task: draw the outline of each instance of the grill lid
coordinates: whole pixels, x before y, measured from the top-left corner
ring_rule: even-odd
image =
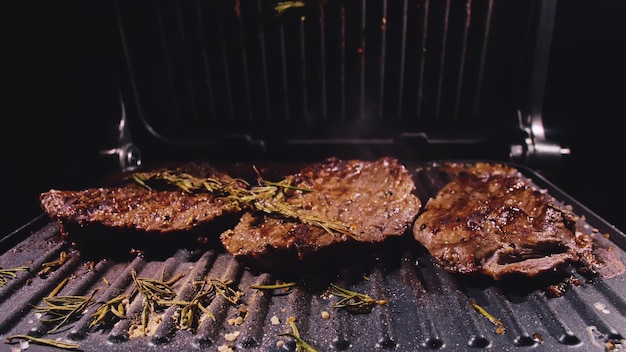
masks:
[[[462,158],[531,161],[534,155],[561,156],[562,149],[545,140],[541,117],[542,101],[556,1],[511,2],[507,1],[310,1],[281,15],[274,10],[277,2],[257,1],[173,2],[136,3],[120,1],[96,3],[107,53],[121,94],[124,111],[114,118],[116,126],[124,113],[135,143],[147,161],[166,159],[162,155],[191,155],[215,158],[265,157],[286,159],[304,155],[316,159],[347,149],[352,153],[419,157],[423,160]],[[137,157],[136,150],[132,149],[121,160]],[[119,144],[120,152],[125,153],[126,144]],[[474,155],[464,154],[471,145]]]

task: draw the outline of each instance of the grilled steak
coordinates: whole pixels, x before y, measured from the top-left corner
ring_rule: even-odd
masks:
[[[513,168],[497,165],[481,164],[465,172],[461,171],[456,177],[439,191],[435,198],[431,198],[414,224],[414,236],[447,271],[458,273],[483,273],[498,280],[513,273],[530,277],[553,270],[568,262],[590,262],[594,260],[592,253],[593,242],[591,237],[576,230],[576,218],[562,207],[548,194],[532,187],[530,180],[524,178]]]
[[[187,193],[179,189],[161,190],[152,190],[131,181],[126,177],[122,177],[122,184],[109,187],[89,188],[77,191],[69,190],[50,190],[40,195],[40,203],[44,212],[57,221],[62,234],[76,238],[87,232],[98,232],[116,230],[138,233],[164,234],[168,233],[199,232],[208,223],[224,215],[238,211],[229,201],[216,197],[210,193]],[[168,166],[167,170],[177,173],[185,173],[200,177],[207,177],[218,175],[222,178],[226,176],[218,172],[209,165],[200,163],[186,163],[179,166]]]
[[[382,158],[376,161],[342,160],[332,158],[305,168],[293,176],[293,185],[302,190],[288,190],[283,202],[294,208],[301,217],[323,219],[331,223],[341,223],[350,228],[350,234],[335,232],[295,220],[261,212],[246,212],[234,229],[225,232],[220,236],[224,247],[237,258],[263,268],[275,268],[279,266],[306,262],[313,254],[323,256],[331,249],[346,248],[342,255],[348,255],[359,244],[370,244],[379,243],[390,237],[403,235],[412,224],[421,206],[421,201],[412,193],[416,185],[407,169],[392,158]]]

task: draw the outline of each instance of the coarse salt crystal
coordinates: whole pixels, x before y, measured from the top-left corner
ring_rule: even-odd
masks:
[[[280,323],[280,321],[278,317],[274,315],[275,316],[272,316],[271,320],[271,324],[274,325],[279,325]]]
[[[227,341],[231,342],[235,340],[240,334],[240,331],[233,331],[235,332],[225,334],[224,337]]]

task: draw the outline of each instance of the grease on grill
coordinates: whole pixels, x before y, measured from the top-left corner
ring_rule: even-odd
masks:
[[[580,279],[574,277],[570,277],[558,283],[549,285],[545,290],[546,297],[553,298],[562,297],[567,291],[571,287],[575,286],[579,286],[582,284]]]

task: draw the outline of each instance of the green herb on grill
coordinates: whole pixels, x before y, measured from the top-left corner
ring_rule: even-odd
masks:
[[[332,306],[334,308],[345,309],[351,313],[370,313],[374,306],[387,304],[389,300],[383,299],[375,299],[365,294],[352,291],[340,287],[332,283],[328,293],[338,296],[343,298]]]
[[[151,315],[155,315],[158,308],[162,305],[161,302],[170,300],[176,297],[176,292],[170,287],[185,275],[181,273],[171,279],[166,281],[149,278],[137,278],[135,270],[131,271],[131,275],[136,285],[138,291],[144,298],[141,320],[141,324],[143,333],[147,334],[148,322]]]
[[[258,177],[260,186],[251,186],[242,179],[199,178],[183,173],[174,173],[167,171],[159,172],[135,173],[132,178],[141,185],[150,188],[159,181],[175,186],[188,193],[199,192],[209,192],[218,197],[229,200],[233,206],[240,210],[257,210],[269,214],[276,214],[299,221],[305,224],[321,228],[332,234],[346,235],[356,239],[355,229],[341,222],[305,214],[298,211],[299,208],[287,202],[285,190],[294,190],[304,192],[312,191],[305,188],[296,187],[292,185],[292,178],[287,178],[278,182],[271,182],[265,181]]]
[[[102,304],[91,316],[93,319],[89,326],[90,328],[101,324],[105,324],[108,322],[113,322],[116,316],[119,319],[126,319],[126,305],[128,301],[128,296],[123,294],[117,296]]]
[[[177,320],[179,327],[184,330],[192,330],[196,328],[199,323],[201,313],[203,313],[215,321],[215,317],[207,308],[215,295],[215,292],[210,288],[208,289],[200,289],[191,301],[184,301],[172,300],[159,302],[160,304],[167,305],[176,305],[181,307]]]
[[[274,10],[276,11],[276,15],[278,16],[283,14],[287,11],[289,11],[293,9],[304,8],[306,5],[304,1],[278,1],[274,6]]]
[[[279,294],[287,294],[293,291],[295,288],[297,284],[294,282],[287,282],[285,283],[281,283],[265,285],[251,285],[250,288],[253,289],[268,291],[275,291],[279,290]]]
[[[57,260],[52,261],[41,264],[42,268],[38,273],[39,276],[43,278],[50,274],[50,273],[54,271],[64,264],[65,264],[68,258],[67,252],[63,251],[59,253],[59,259]]]
[[[500,335],[504,333],[505,329],[504,325],[501,320],[498,319],[489,313],[473,299],[470,302],[471,305],[475,310],[486,318],[493,323],[496,327],[495,332]]]
[[[49,293],[48,297],[53,297],[58,295],[58,294],[62,289],[69,281],[69,278],[65,278],[60,282],[59,282],[55,288]]]
[[[5,343],[9,344],[13,344],[15,339],[27,340],[27,341],[41,345],[45,345],[64,349],[73,350],[81,348],[79,344],[70,343],[66,343],[59,341],[50,339],[40,338],[35,337],[21,334],[11,335],[5,339]]]
[[[287,320],[287,322],[290,326],[293,332],[289,333],[290,332],[278,334],[278,336],[287,336],[293,338],[296,342],[296,352],[317,352],[317,349],[304,340],[300,335],[299,331],[295,323],[296,317],[290,316]]]
[[[228,280],[222,281],[218,279],[208,279],[209,284],[212,286],[216,293],[221,296],[229,302],[234,305],[238,304],[241,298],[244,294],[243,292],[236,289],[232,287],[233,280]]]
[[[178,324],[181,329],[188,330],[192,330],[196,328],[199,323],[202,312],[215,321],[215,316],[207,308],[217,295],[221,296],[232,304],[238,304],[244,293],[232,287],[232,280],[222,281],[218,279],[208,279],[194,284],[198,286],[196,293],[191,301],[173,300],[164,299],[157,302],[159,305],[168,306],[175,305],[180,307],[180,311],[178,317]]]
[[[9,282],[9,280],[17,278],[17,273],[23,271],[27,271],[29,267],[25,266],[20,267],[4,269],[0,268],[0,287],[4,286],[5,285]]]
[[[55,324],[53,328],[47,331],[47,333],[53,333],[57,332],[65,325],[71,321],[78,318],[89,304],[92,303],[92,298],[97,290],[95,290],[88,296],[48,296],[43,298],[44,306],[34,306],[35,312],[44,314],[40,320],[43,323],[53,323]]]

